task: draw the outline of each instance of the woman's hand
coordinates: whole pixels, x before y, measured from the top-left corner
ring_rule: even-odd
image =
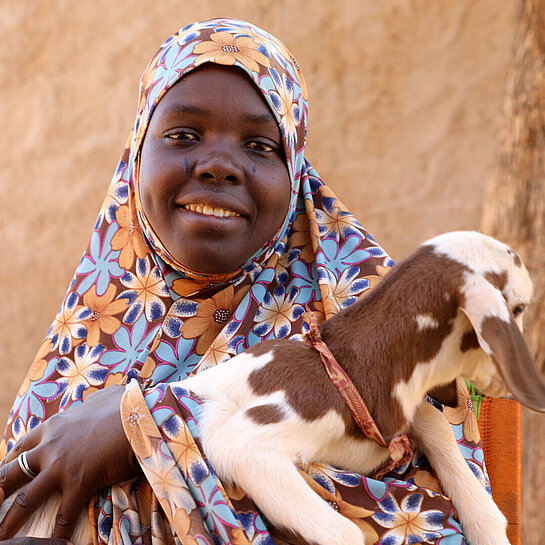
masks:
[[[18,489],[17,497],[0,525],[0,540],[10,539],[37,508],[47,501],[53,493],[60,492],[62,499],[56,518],[53,537],[69,539],[82,510],[99,490],[114,483],[131,478],[138,473],[138,464],[123,430],[120,414],[120,403],[125,387],[115,385],[89,395],[84,402],[53,416],[32,430],[17,443],[0,465],[0,501]],[[26,451],[28,467],[38,475],[31,480],[22,470],[16,457]],[[15,545],[19,540],[9,540]]]

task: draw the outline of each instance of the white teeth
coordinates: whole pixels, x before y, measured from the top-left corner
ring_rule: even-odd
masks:
[[[206,205],[202,205],[194,203],[184,205],[184,208],[196,213],[218,217],[238,217],[241,215],[233,211],[221,208],[213,207]]]

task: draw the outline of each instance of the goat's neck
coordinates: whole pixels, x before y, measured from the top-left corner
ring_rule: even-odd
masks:
[[[458,377],[464,376],[467,369],[472,369],[485,355],[479,347],[472,348],[464,352],[460,351],[461,340],[468,331],[472,331],[463,313],[458,313],[457,317],[452,321],[450,333],[444,338],[440,349],[434,357],[428,360],[416,363],[408,380],[399,380],[393,390],[394,397],[398,400],[402,407],[405,418],[411,423],[417,408],[429,393],[445,404],[456,404],[456,389],[455,382]]]
[[[455,307],[445,315],[444,324],[430,331],[430,344],[436,343],[438,349],[430,353],[426,338],[416,339],[410,318],[399,316],[393,317],[372,315],[373,311],[371,300],[366,304],[364,299],[342,313],[332,318],[322,325],[322,333],[324,340],[354,383],[384,436],[391,436],[406,430],[413,418],[416,409],[429,391],[437,386],[452,382],[461,371],[460,362],[453,357],[459,350],[461,336],[467,324],[458,316]],[[421,355],[418,351],[429,351]]]

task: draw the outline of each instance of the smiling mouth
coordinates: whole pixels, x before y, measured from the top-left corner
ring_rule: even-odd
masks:
[[[242,216],[238,213],[227,209],[194,203],[192,203],[183,205],[183,208],[192,212],[208,216],[221,217],[238,217]]]

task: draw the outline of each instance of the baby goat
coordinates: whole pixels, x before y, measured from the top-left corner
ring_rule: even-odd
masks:
[[[429,392],[446,405],[456,404],[456,378],[467,379],[489,396],[511,395],[532,409],[545,413],[545,383],[532,360],[520,330],[523,310],[532,297],[532,282],[518,255],[505,245],[475,231],[443,234],[423,244],[414,254],[393,268],[382,282],[353,305],[324,322],[320,328],[322,338],[355,385],[386,441],[404,432],[412,435],[435,469],[445,492],[451,499],[459,515],[466,536],[473,545],[508,545],[505,518],[470,470],[442,413],[423,400]],[[308,486],[294,464],[321,462],[370,475],[388,459],[388,450],[365,438],[325,370],[316,349],[295,339],[259,343],[232,359],[186,380],[182,383],[204,401],[200,423],[203,448],[220,478],[243,488],[272,523],[300,535],[307,542],[322,545],[369,545],[357,525],[335,511]],[[90,525],[84,523],[76,543],[90,541]],[[28,535],[28,524],[18,535]],[[47,517],[43,511],[34,517]]]
[[[532,281],[516,252],[492,238],[475,232],[455,232],[441,235],[423,244],[417,252],[393,268],[386,278],[358,302],[324,322],[320,327],[322,338],[354,383],[386,440],[407,431],[427,456],[458,513],[467,538],[474,545],[508,545],[505,518],[472,473],[462,457],[451,430],[442,413],[423,400],[429,392],[446,405],[456,404],[456,378],[468,380],[490,397],[510,394],[532,409],[545,412],[545,387],[520,332],[522,313],[532,296]],[[285,340],[261,342],[234,358],[184,381],[184,385],[205,401],[200,422],[203,447],[218,476],[243,488],[272,523],[301,535],[306,541],[322,545],[360,545],[366,541],[357,526],[334,510],[307,485],[293,464],[322,462],[369,475],[388,459],[388,450],[365,438],[355,423],[345,403],[327,375],[317,350],[302,342]]]

